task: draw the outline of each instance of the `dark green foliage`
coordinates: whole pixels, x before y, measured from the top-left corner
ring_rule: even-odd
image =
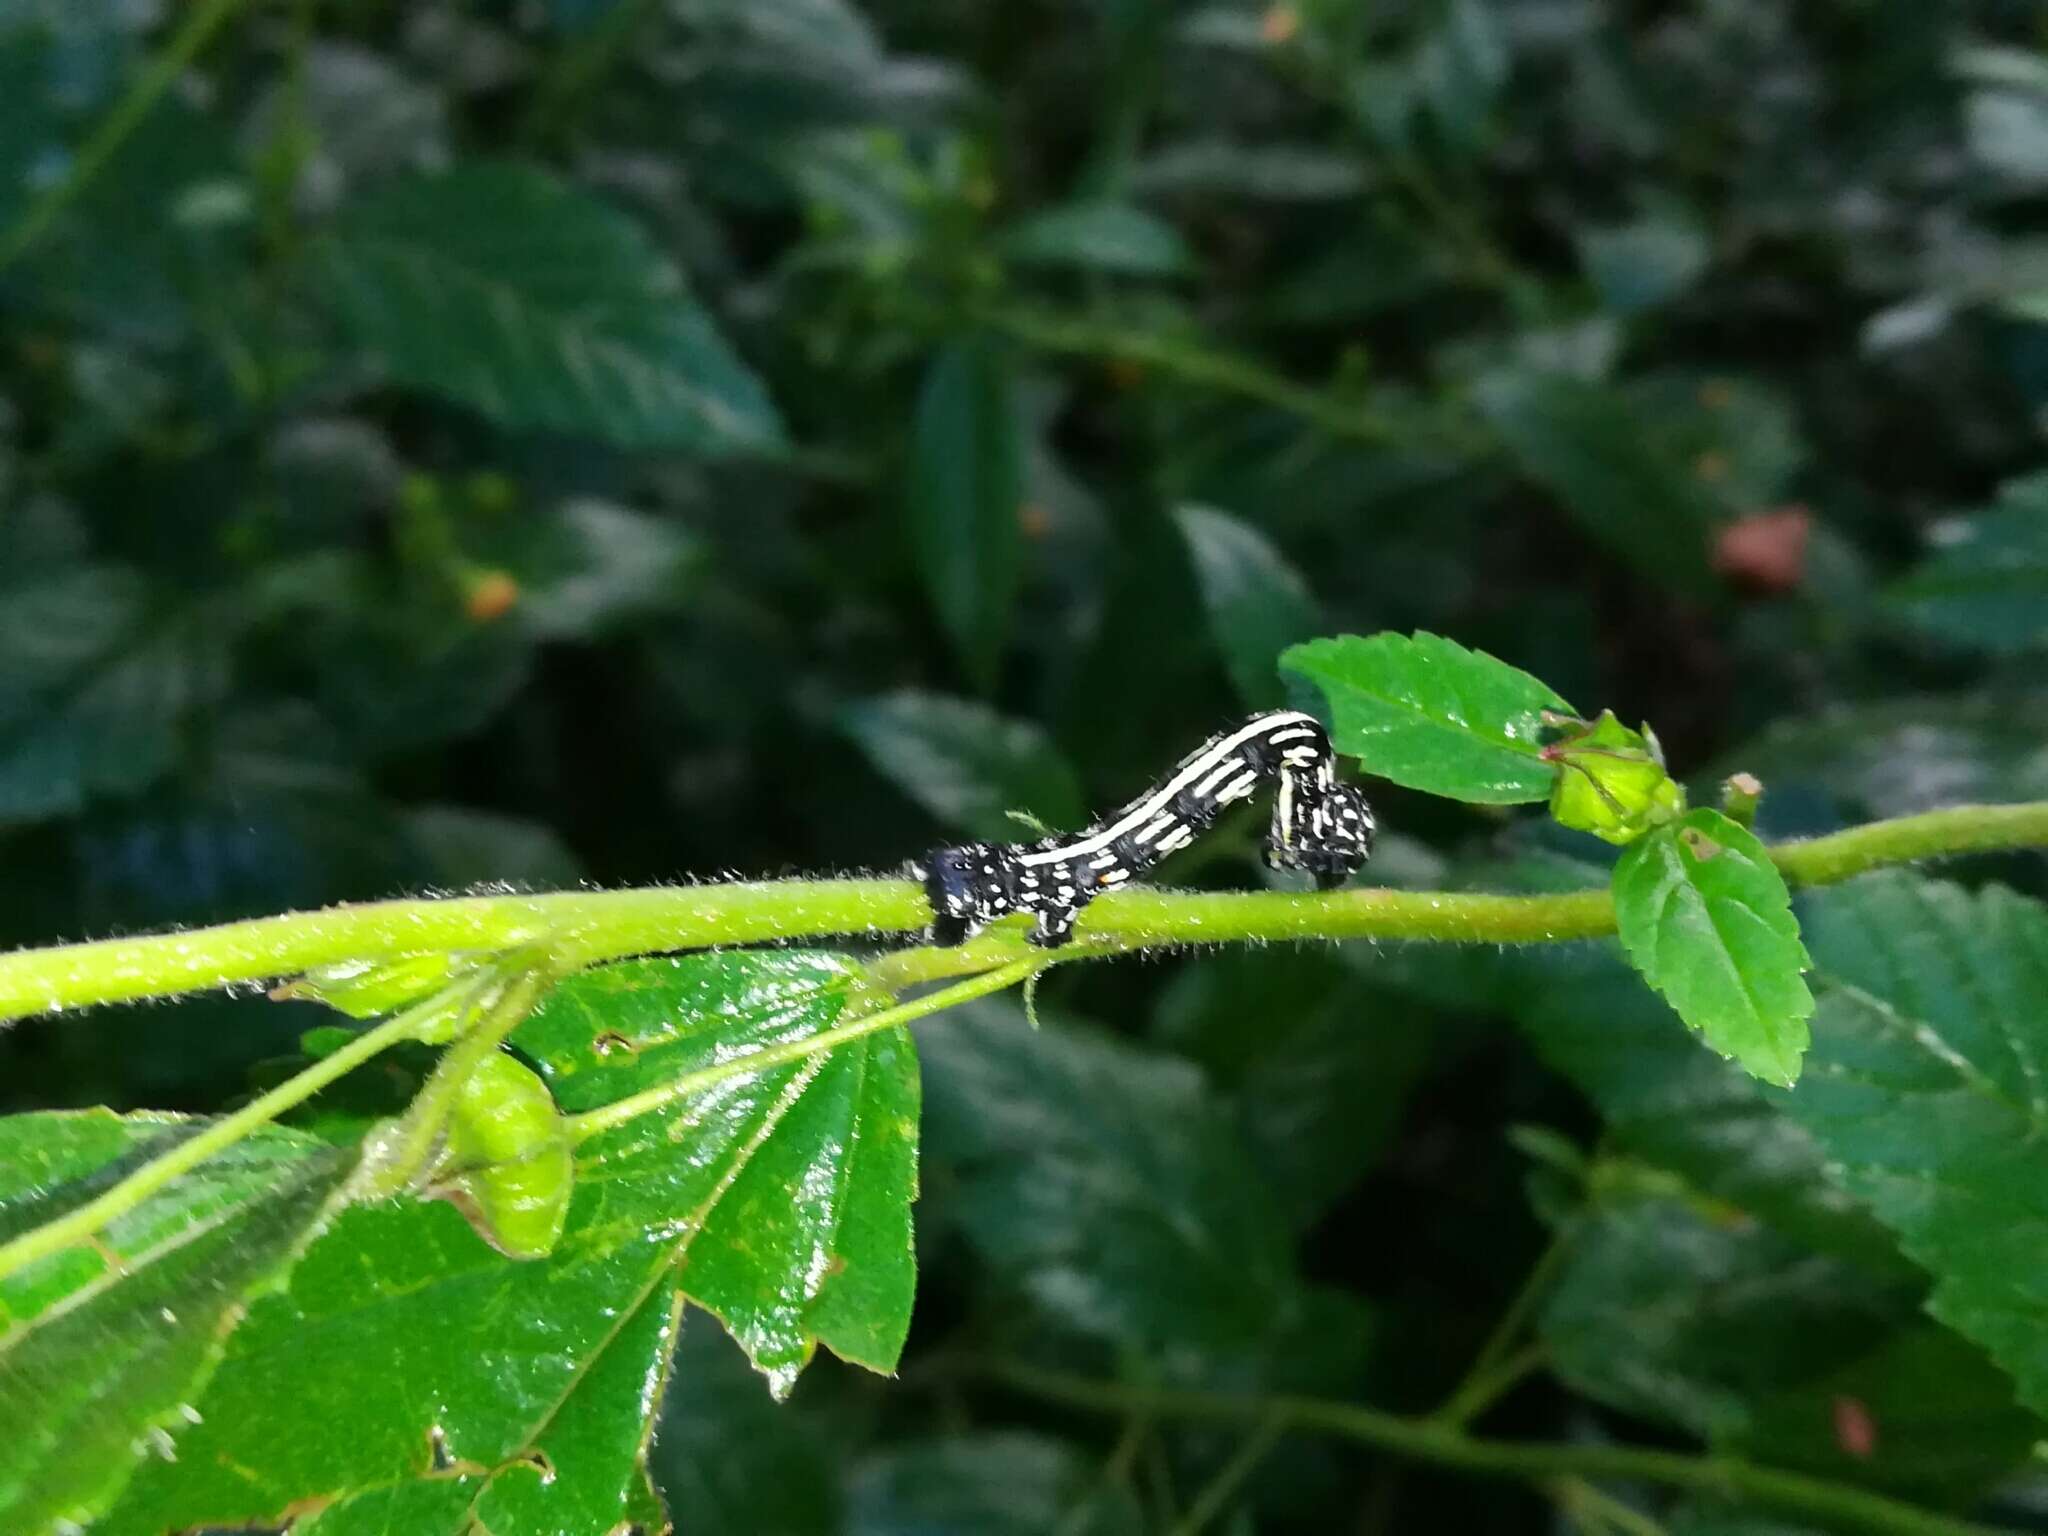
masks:
[[[1151,1387],[1312,1394],[1411,1413],[1444,1400],[1548,1244],[1528,1330],[1544,1371],[1488,1411],[1481,1434],[1725,1455],[2039,1529],[2048,1295],[2048,924],[2039,856],[1999,856],[1787,897],[1766,846],[1882,815],[2048,795],[2048,494],[2039,434],[2048,404],[2048,66],[2029,6],[1438,0],[929,5],[906,0],[429,0],[362,6],[189,3],[0,6],[0,948],[400,894],[896,869],[935,842],[1080,825],[1248,708],[1317,708],[1380,813],[1381,853],[1357,885],[1615,891],[1619,938],[1551,945],[1246,948],[1061,968],[1025,1010],[998,999],[766,1068],[573,1144],[564,1119],[885,1007],[860,943],[633,961],[557,989],[486,1070],[518,1124],[457,1119],[433,1199],[336,1207],[362,1135],[432,1067],[425,1047],[388,1056],[148,1201],[102,1237],[0,1281],[0,1530],[131,1535],[292,1522],[293,1536],[654,1531],[760,1536],[1349,1531],[1800,1536],[1821,1527],[1742,1492],[1542,1476],[1531,1493],[1242,1424],[1068,1413],[990,1379],[1003,1360]],[[147,1154],[483,963],[470,955],[312,974],[278,1004],[247,996],[0,1025],[0,1243],[86,1199]],[[1254,887],[1264,806],[1221,824],[1166,874],[1196,886]],[[1753,834],[1711,808],[1738,769],[1765,784]]]

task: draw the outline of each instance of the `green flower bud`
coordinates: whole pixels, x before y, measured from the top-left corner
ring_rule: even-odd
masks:
[[[1575,735],[1546,747],[1543,755],[1559,769],[1550,802],[1551,815],[1562,825],[1589,832],[1613,844],[1631,843],[1655,827],[1682,815],[1687,807],[1684,789],[1667,773],[1660,748],[1647,726],[1640,733],[1622,726],[1611,711],[1603,711],[1599,719]]]
[[[512,1056],[498,1051],[481,1062],[458,1091],[451,1109],[446,1148],[433,1190],[459,1207],[483,1239],[512,1259],[540,1258],[551,1252],[562,1233],[574,1184],[573,1151],[550,1093],[540,1078]]]

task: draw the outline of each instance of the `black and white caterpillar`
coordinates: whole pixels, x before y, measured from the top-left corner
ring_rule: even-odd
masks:
[[[1370,858],[1376,822],[1361,792],[1336,778],[1335,756],[1325,728],[1313,716],[1291,710],[1261,714],[1204,742],[1151,789],[1080,833],[1015,845],[975,843],[933,849],[909,873],[923,882],[934,914],[932,937],[940,945],[958,944],[998,918],[1024,911],[1037,917],[1030,941],[1047,948],[1068,942],[1081,909],[1098,894],[1126,883],[1193,841],[1232,803],[1249,797],[1269,775],[1277,779],[1274,809],[1264,848],[1268,867],[1307,872],[1323,890],[1338,886]]]

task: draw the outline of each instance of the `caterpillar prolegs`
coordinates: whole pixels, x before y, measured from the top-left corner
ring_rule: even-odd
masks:
[[[1031,942],[1053,948],[1070,940],[1078,914],[1095,896],[1136,878],[1209,828],[1229,805],[1251,796],[1268,776],[1277,780],[1274,808],[1264,847],[1268,867],[1306,871],[1323,890],[1338,886],[1370,858],[1376,822],[1361,792],[1336,778],[1335,757],[1327,733],[1315,717],[1292,710],[1261,714],[1202,743],[1153,788],[1079,833],[1015,845],[976,843],[935,848],[909,871],[923,882],[934,914],[933,942],[957,945],[996,919],[1021,911],[1036,915]]]

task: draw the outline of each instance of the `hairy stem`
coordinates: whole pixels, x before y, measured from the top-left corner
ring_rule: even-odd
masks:
[[[345,960],[389,961],[449,951],[494,954],[524,945],[542,945],[568,969],[635,955],[728,945],[849,936],[876,940],[922,929],[930,916],[920,887],[904,879],[790,881],[366,903],[140,938],[104,941],[0,954],[0,1021],[97,1004],[162,997],[285,976]],[[1368,888],[1322,893],[1172,891],[1139,887],[1104,894],[1082,914],[1079,943],[1062,958],[1177,945],[1274,940],[1385,939],[1521,944],[1588,938],[1614,932],[1614,907],[1605,889],[1532,896]],[[1773,848],[1772,857],[1795,885],[1826,885],[1878,867],[1951,854],[2048,845],[2048,801],[2018,805],[1961,807],[1887,821]],[[1021,944],[1011,924],[982,939],[957,965],[945,951],[914,951],[900,963],[899,982],[936,977],[1018,954]]]
[[[1034,1398],[1089,1412],[1256,1424],[1276,1420],[1289,1430],[1350,1440],[1407,1459],[1541,1484],[1567,1478],[1636,1480],[1723,1498],[1738,1498],[1841,1530],[1889,1536],[1997,1536],[1998,1529],[1924,1510],[1882,1495],[1808,1475],[1769,1468],[1738,1458],[1599,1444],[1553,1444],[1482,1439],[1430,1418],[1411,1418],[1349,1403],[1284,1395],[1239,1395],[1130,1386],[1008,1364],[984,1369],[989,1378]]]

